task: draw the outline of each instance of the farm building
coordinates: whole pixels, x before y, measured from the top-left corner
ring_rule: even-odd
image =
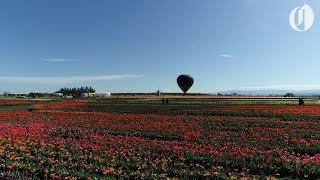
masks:
[[[110,97],[111,95],[111,93],[109,92],[105,93],[82,93],[81,96],[83,98],[87,98],[91,97],[102,98]]]
[[[54,96],[57,97],[62,97],[65,96],[61,93],[54,93]]]
[[[95,93],[82,93],[81,96],[82,98],[95,97]]]

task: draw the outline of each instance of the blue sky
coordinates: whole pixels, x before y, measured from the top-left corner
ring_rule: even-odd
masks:
[[[320,89],[320,6],[319,1],[287,0],[136,0],[36,0],[24,1],[10,0],[0,2],[0,91],[21,92],[35,91],[40,92],[51,92],[61,87],[70,86],[91,85],[99,91],[126,92],[151,92],[156,90],[158,85],[165,91],[179,92],[175,77],[182,73],[191,74],[196,80],[191,92],[214,92],[233,89],[256,89],[267,88],[290,89]],[[315,14],[315,21],[312,28],[305,32],[296,32],[290,28],[288,20],[290,12],[295,8],[309,3]]]

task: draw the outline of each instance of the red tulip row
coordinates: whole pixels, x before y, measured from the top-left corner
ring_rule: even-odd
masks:
[[[320,122],[300,121],[280,121],[279,119],[251,117],[197,116],[175,116],[144,114],[122,114],[87,112],[35,112],[0,113],[0,153],[2,161],[0,161],[0,172],[20,172],[21,176],[76,177],[95,177],[99,178],[103,176],[122,177],[176,177],[180,178],[194,176],[231,177],[229,176],[273,174],[282,177],[290,176],[301,177],[320,177],[320,134],[318,129]]]
[[[197,114],[199,115],[204,113],[207,114],[223,115],[244,116],[254,116],[258,117],[262,116],[266,116],[270,117],[275,116],[292,116],[290,117],[299,116],[297,117],[305,116],[312,117],[316,116],[320,116],[320,106],[301,106],[279,105],[240,105],[234,104],[236,105],[220,106],[219,106],[211,108],[211,107],[196,109],[186,109],[185,111],[186,113]]]
[[[64,101],[52,102],[44,103],[40,104],[40,103],[33,105],[33,108],[36,110],[58,110],[71,109],[75,109],[87,106],[87,103],[84,101],[75,101],[69,100],[71,101]]]
[[[0,99],[0,106],[15,106],[26,105],[30,104],[29,102],[20,100],[8,99]]]

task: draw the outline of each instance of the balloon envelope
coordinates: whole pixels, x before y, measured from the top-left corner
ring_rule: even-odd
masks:
[[[177,83],[181,90],[185,93],[191,88],[194,82],[194,79],[189,75],[183,74],[179,76],[178,75],[177,82]]]

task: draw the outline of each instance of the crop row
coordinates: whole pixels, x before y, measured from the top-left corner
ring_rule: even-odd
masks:
[[[231,175],[225,172],[234,172],[237,176],[241,174],[254,175],[276,175],[280,177],[320,177],[320,123],[308,121],[282,121],[276,118],[248,117],[202,116],[170,115],[140,114],[123,114],[88,112],[35,112],[0,113],[0,160],[0,172],[9,172],[18,174],[22,176],[43,178],[44,177],[93,177],[100,178],[104,176],[117,177],[176,177],[180,178],[194,176],[227,177]]]

